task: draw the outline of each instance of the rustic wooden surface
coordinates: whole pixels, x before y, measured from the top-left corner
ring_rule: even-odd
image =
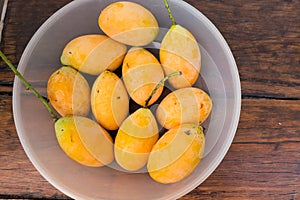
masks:
[[[239,126],[233,143],[226,157],[217,169],[205,182],[188,194],[181,198],[181,200],[199,199],[276,199],[293,200],[300,199],[300,0],[252,0],[248,1],[236,0],[228,1],[186,0],[209,18],[218,28],[228,42],[236,59],[240,75],[243,95],[241,116]],[[5,65],[1,60],[0,65],[0,199],[29,199],[33,198],[50,199],[67,199],[69,198],[51,186],[35,169],[25,154],[17,136],[12,115],[12,90],[14,74]],[[13,63],[17,65],[24,49],[29,40],[41,24],[58,9],[67,4],[71,0],[54,0],[50,1],[30,0],[23,1],[17,0],[10,0],[8,7],[1,48]]]

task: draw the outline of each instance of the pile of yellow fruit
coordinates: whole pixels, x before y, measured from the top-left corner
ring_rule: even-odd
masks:
[[[101,11],[98,21],[99,27],[105,34],[84,35],[73,39],[65,47],[61,56],[62,67],[53,73],[48,81],[47,92],[51,104],[62,117],[55,122],[55,131],[60,146],[69,157],[81,164],[94,167],[108,165],[114,160],[124,169],[128,171],[136,171],[146,166],[150,176],[156,181],[165,184],[179,181],[191,174],[203,156],[205,141],[203,130],[200,124],[206,120],[212,110],[212,102],[209,96],[202,90],[193,86],[198,78],[200,72],[201,58],[199,46],[193,35],[185,28],[174,22],[162,40],[159,52],[159,60],[150,52],[142,47],[154,41],[158,35],[159,29],[157,21],[151,12],[141,5],[131,2],[114,2]],[[165,97],[159,104],[154,115],[148,107],[158,100],[164,90],[164,83],[167,79],[174,90]],[[130,98],[141,107],[129,115]],[[85,77],[86,74],[95,76],[94,84],[90,85]],[[159,139],[159,132],[158,123],[167,130]],[[113,72],[122,66],[122,79]],[[117,130],[117,134],[114,142],[108,131]]]

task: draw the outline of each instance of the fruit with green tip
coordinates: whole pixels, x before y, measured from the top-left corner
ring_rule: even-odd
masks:
[[[107,132],[107,131],[100,126],[95,122],[89,118],[78,116],[68,116],[59,119],[55,124],[55,130],[57,139],[59,144],[62,149],[70,158],[79,163],[83,165],[94,167],[98,167],[106,165],[112,162],[114,158],[113,153],[113,144],[111,136]]]
[[[162,41],[160,51],[160,61],[163,67],[165,74],[167,75],[175,71],[179,71],[182,72],[182,76],[178,77],[169,78],[169,82],[175,89],[193,86],[197,80],[200,72],[201,64],[201,58],[200,49],[196,40],[192,34],[188,30],[183,27],[179,25],[173,25],[167,33]]]
[[[175,20],[173,16],[167,0],[164,0],[165,7],[168,9],[169,16],[172,21],[172,25],[163,39],[161,44],[160,53],[160,61],[163,67],[165,74],[167,75],[176,71],[182,72],[182,76],[178,77],[174,77],[169,79],[169,83],[176,89],[193,86],[197,80],[200,72],[201,64],[201,55],[199,46],[195,38],[191,32],[187,29],[180,25],[176,24]]]

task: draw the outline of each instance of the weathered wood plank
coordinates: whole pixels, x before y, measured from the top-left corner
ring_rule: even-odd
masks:
[[[300,100],[291,100],[289,101],[285,100],[269,101],[272,103],[268,103],[268,101],[263,99],[260,100],[244,99],[242,105],[241,115],[239,124],[238,133],[235,138],[234,142],[239,143],[245,142],[252,143],[268,143],[287,142],[296,141],[300,142],[300,130],[299,126],[300,122]]]
[[[300,157],[299,152],[300,142],[293,142],[287,143],[283,142],[278,148],[276,144],[265,143],[267,144],[233,144],[223,162],[211,176],[200,186],[189,194],[182,198],[182,200],[187,199],[277,199],[296,199],[300,196],[299,189],[300,180],[299,176],[300,162],[299,164]]]
[[[71,0],[40,1],[36,0],[29,0],[25,2],[17,0],[9,0],[8,8],[3,33],[3,40],[1,43],[1,48],[15,66],[17,65],[26,46],[29,41],[33,35],[42,24],[56,11],[71,1]],[[11,88],[5,88],[5,85],[9,84],[11,87],[14,75],[0,58],[0,78],[0,92],[3,90],[13,89]]]
[[[12,103],[11,96],[4,95],[0,95],[0,111],[1,115],[0,132],[0,190],[0,198],[57,198],[55,197],[61,198],[66,196],[61,193],[54,188],[46,181],[41,176],[35,169],[26,155],[19,141],[15,128],[13,119],[12,108]]]

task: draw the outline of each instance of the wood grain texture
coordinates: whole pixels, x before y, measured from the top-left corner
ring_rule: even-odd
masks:
[[[208,0],[186,0],[209,18],[221,32],[228,43],[236,59],[241,79],[243,97],[240,123],[233,143],[223,162],[205,182],[185,196],[180,200],[233,199],[264,199],[295,200],[300,199],[300,153],[300,25],[300,0],[276,0],[272,1],[262,0],[243,1],[239,0],[226,1]],[[0,60],[0,199],[65,199],[69,198],[49,184],[35,169],[25,154],[17,135],[14,125],[12,111],[12,90],[14,75],[4,63]],[[24,1],[16,0],[10,0],[5,23],[1,48],[12,62],[17,65],[28,41],[43,22],[57,10],[72,0],[54,0],[50,1],[28,0]]]
[[[12,110],[12,101],[10,96],[4,95],[0,95],[0,111],[1,115],[0,132],[0,192],[0,198],[57,198],[55,197],[63,198],[67,198],[63,194],[55,189],[46,181],[41,176],[37,170],[35,169],[26,155],[21,145],[16,132],[13,119]]]
[[[10,0],[8,6],[5,22],[5,26],[3,32],[3,40],[0,47],[15,66],[17,65],[26,46],[29,41],[33,35],[42,24],[56,11],[71,1],[72,0],[63,0],[47,1],[31,0],[24,2],[25,1],[14,0]],[[14,75],[7,66],[6,67],[4,63],[1,59],[0,64],[1,69],[0,72],[0,91],[12,92],[12,88]]]

